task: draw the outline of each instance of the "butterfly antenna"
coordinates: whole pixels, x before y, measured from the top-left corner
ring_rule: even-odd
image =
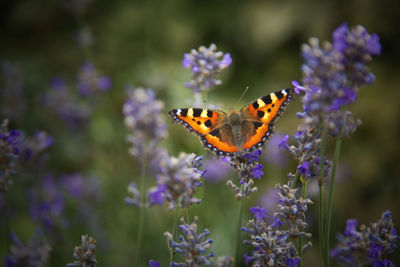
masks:
[[[248,91],[249,87],[250,86],[247,86],[240,97],[236,102],[234,106],[235,108],[237,105],[242,99],[247,91]]]

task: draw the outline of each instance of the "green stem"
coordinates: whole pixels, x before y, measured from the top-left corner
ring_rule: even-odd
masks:
[[[326,257],[325,252],[325,246],[324,225],[324,208],[323,199],[324,201],[323,194],[323,164],[326,152],[327,133],[327,129],[324,120],[322,120],[322,132],[321,153],[320,157],[319,190],[319,240],[323,263],[325,267],[327,267]]]
[[[136,253],[135,266],[138,266],[140,255],[144,255],[143,254],[141,250],[144,229],[145,215],[145,209],[146,199],[145,194],[146,194],[145,190],[146,186],[146,164],[145,160],[142,164],[141,172],[140,185],[140,193],[141,203],[140,208],[139,225],[137,237],[137,248]]]
[[[293,189],[295,188],[300,176],[300,173],[298,169],[297,169],[291,185],[292,190]]]
[[[302,250],[303,246],[303,237],[300,237],[299,240],[299,246],[298,248],[300,259],[299,267],[302,267],[303,260],[302,258],[303,254]],[[300,178],[300,180],[302,183],[302,198],[305,199],[306,197],[306,192],[307,188],[308,180],[306,181],[302,175]],[[303,231],[302,227],[300,230],[301,231]]]
[[[187,207],[186,210],[186,223],[190,224],[189,223],[189,207]]]
[[[244,196],[242,196],[242,197],[239,204],[239,214],[237,226],[237,227],[235,230],[239,231],[237,233],[236,249],[235,256],[235,262],[237,267],[240,266],[239,258],[240,258],[241,239],[241,229],[240,231],[242,224],[242,218],[244,206]],[[242,190],[242,193],[244,188],[242,184],[241,188],[241,192]]]
[[[339,161],[340,152],[341,148],[342,140],[339,136],[336,141],[333,164],[332,168],[330,185],[329,186],[328,204],[327,208],[326,231],[325,237],[326,239],[325,252],[325,256],[327,259],[327,265],[328,267],[330,263],[329,260],[329,253],[330,231],[331,224],[332,210],[333,200],[334,190],[334,186],[335,182],[337,165]]]
[[[178,222],[179,218],[179,208],[177,205],[175,208],[175,214],[173,222],[172,231],[172,236],[174,240],[176,235]],[[173,261],[175,253],[174,252],[172,247],[170,247],[170,266]],[[189,224],[189,223],[188,219],[186,223]]]

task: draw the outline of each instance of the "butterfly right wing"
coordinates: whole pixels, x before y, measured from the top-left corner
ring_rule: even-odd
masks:
[[[226,113],[222,111],[208,109],[194,108],[186,108],[182,109],[172,109],[169,113],[172,119],[178,122],[191,132],[201,136],[201,140],[204,146],[218,155],[231,155],[239,151],[233,142],[233,134],[231,126],[226,123]]]

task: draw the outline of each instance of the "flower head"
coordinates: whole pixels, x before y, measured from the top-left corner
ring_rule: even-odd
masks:
[[[157,146],[162,139],[166,137],[167,133],[167,126],[161,114],[165,104],[161,101],[156,99],[153,89],[133,88],[127,88],[127,94],[128,96],[123,106],[123,113],[125,117],[124,121],[126,126],[131,133],[127,137],[128,141],[133,144],[129,152],[140,159],[144,160],[157,154]]]
[[[112,83],[111,79],[107,76],[103,76],[98,74],[98,72],[94,66],[91,62],[84,62],[81,67],[81,70],[78,76],[78,85],[77,85],[79,93],[85,96],[93,96],[95,93],[100,92],[108,91],[111,87]]]
[[[340,135],[346,137],[353,132],[360,122],[351,123],[349,111],[342,110],[344,107],[356,101],[357,95],[361,87],[371,84],[376,78],[366,65],[372,60],[372,56],[380,54],[381,48],[378,35],[374,34],[369,34],[365,28],[359,25],[351,29],[348,28],[347,24],[343,24],[333,32],[333,43],[326,42],[321,46],[318,38],[311,38],[308,44],[303,45],[302,50],[302,55],[305,62],[302,67],[303,75],[303,88],[305,88],[305,95],[302,100],[305,113],[303,116],[316,116],[319,120],[324,119],[329,127],[329,133],[334,136]],[[298,82],[294,87],[299,88]]]
[[[267,225],[265,210],[259,207],[254,207],[249,210],[253,213],[254,219],[250,220],[241,230],[250,233],[250,240],[245,240],[244,243],[253,247],[254,249],[251,253],[251,255],[245,254],[244,257],[246,264],[253,262],[253,266],[297,266],[299,262],[299,252],[296,248],[294,242],[300,235],[310,239],[311,234],[302,231],[308,226],[305,222],[305,213],[308,205],[313,203],[309,199],[295,198],[296,189],[290,189],[287,185],[281,186],[278,183],[277,187],[279,191],[279,203],[277,210],[274,214],[274,223]],[[312,244],[310,242],[300,249],[303,250]]]
[[[338,245],[330,251],[331,256],[336,258],[340,261],[344,262],[353,266],[360,266],[366,264],[370,264],[373,266],[396,266],[387,258],[397,247],[397,243],[400,238],[395,229],[390,211],[385,211],[377,222],[371,223],[368,227],[364,225],[360,226],[359,230],[356,228],[358,223],[356,219],[351,219],[347,220],[344,234],[338,235]]]
[[[97,263],[95,252],[96,248],[96,241],[93,237],[89,237],[87,234],[81,236],[81,245],[74,248],[74,251],[73,256],[75,260],[73,263],[67,264],[67,267],[78,267],[83,266],[94,267]]]
[[[164,235],[168,237],[169,246],[176,252],[184,256],[184,263],[178,263],[172,262],[170,266],[183,266],[188,267],[190,266],[211,265],[210,258],[214,256],[213,252],[208,253],[207,250],[210,248],[213,241],[211,239],[207,239],[207,237],[210,233],[206,228],[203,233],[198,233],[198,227],[197,225],[198,219],[197,215],[191,224],[186,224],[183,218],[181,220],[182,224],[178,227],[184,234],[179,236],[179,241],[175,241],[172,235],[168,231]]]
[[[36,234],[31,240],[25,243],[20,240],[16,235],[17,234],[12,233],[11,236],[12,243],[10,247],[10,255],[7,255],[4,259],[4,267],[25,266],[46,266],[49,257],[50,247],[44,240],[40,240]]]
[[[230,166],[232,167],[239,176],[241,188],[237,186],[230,180],[227,181],[227,185],[231,187],[235,194],[236,199],[239,200],[244,197],[249,197],[253,193],[257,191],[257,187],[253,187],[254,182],[254,178],[262,179],[260,177],[264,174],[262,170],[263,166],[259,162],[259,158],[262,153],[262,150],[255,150],[255,151],[235,156],[229,159]]]
[[[194,197],[197,188],[202,185],[200,180],[204,172],[199,169],[201,163],[202,157],[194,154],[189,154],[181,153],[177,158],[169,155],[165,154],[161,160],[160,165],[161,172],[156,176],[157,180],[157,186],[149,189],[148,196],[148,201],[149,205],[162,205],[165,201],[169,203],[169,209],[175,209],[177,206],[183,208],[191,206],[193,204],[199,204],[201,200]]]
[[[229,53],[224,54],[221,52],[216,52],[217,48],[215,44],[211,44],[209,48],[203,47],[205,46],[200,46],[198,50],[192,49],[190,53],[186,53],[182,62],[182,67],[191,69],[192,73],[192,79],[190,82],[186,83],[186,87],[193,89],[195,93],[207,91],[211,89],[214,85],[219,85],[223,82],[217,79],[217,77],[220,73],[231,65],[232,59]]]
[[[58,116],[71,127],[74,128],[81,125],[88,120],[92,113],[92,107],[87,103],[83,101],[79,98],[71,91],[72,89],[67,85],[66,81],[62,79],[57,77],[51,81],[51,89],[47,93],[43,95],[42,100],[43,104],[47,107],[53,109]]]

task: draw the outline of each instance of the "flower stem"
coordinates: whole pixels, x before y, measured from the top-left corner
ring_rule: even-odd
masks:
[[[291,188],[293,189],[295,188],[300,176],[300,173],[298,169],[297,168],[295,175],[291,184]]]
[[[145,215],[145,209],[146,199],[145,195],[146,181],[146,163],[147,162],[143,161],[141,170],[140,187],[140,191],[141,203],[140,208],[139,225],[137,237],[137,248],[136,253],[135,266],[138,266],[140,255],[144,255],[143,254],[141,250],[144,229]]]
[[[175,213],[173,222],[172,231],[172,236],[175,241],[175,236],[177,231],[177,227],[179,218],[179,209],[178,204],[175,208]],[[173,261],[175,253],[174,252],[172,247],[170,247],[170,266]],[[188,218],[186,223],[190,224],[189,223]]]
[[[329,187],[328,204],[327,208],[326,231],[325,237],[326,239],[325,252],[325,256],[327,260],[327,266],[329,266],[329,253],[330,231],[331,224],[332,210],[333,201],[334,189],[334,184],[335,182],[337,165],[339,160],[340,152],[341,148],[342,140],[339,136],[336,141],[333,163],[331,175],[331,179]]]
[[[235,262],[237,267],[241,265],[239,261],[240,256],[241,240],[241,232],[242,218],[244,206],[244,196],[242,196],[241,200],[240,198],[239,209],[239,214],[237,227],[238,228],[234,229],[238,231],[237,236],[236,247],[235,258]],[[243,184],[242,186],[241,184],[241,192],[243,192],[244,188]]]
[[[326,125],[324,120],[322,120],[322,135],[321,150],[320,161],[319,186],[319,216],[318,214],[319,220],[319,240],[323,263],[324,266],[327,267],[327,264],[325,254],[325,246],[324,225],[324,208],[323,199],[324,201],[323,192],[323,173],[324,175],[323,166],[324,158],[326,153],[327,131]]]
[[[302,260],[303,252],[303,237],[300,237],[299,240],[299,246],[298,248],[300,259],[299,267],[302,267],[303,259]],[[308,180],[305,180],[303,176],[300,176],[300,180],[302,183],[302,198],[305,199],[306,197],[306,192],[307,188]],[[303,229],[300,229],[300,231],[303,231]]]

